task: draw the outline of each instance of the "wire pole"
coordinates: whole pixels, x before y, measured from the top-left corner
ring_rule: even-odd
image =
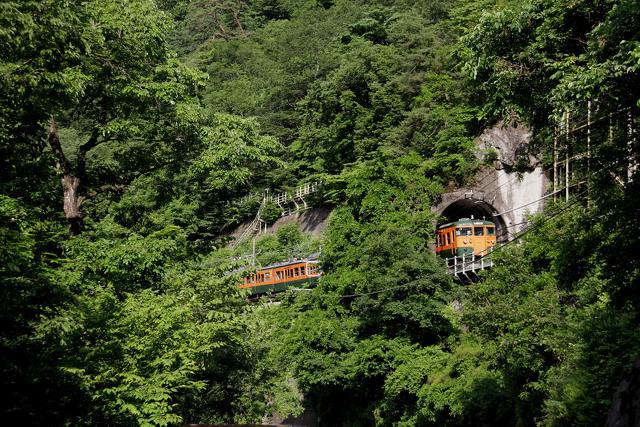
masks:
[[[630,111],[627,117],[627,152],[629,156],[632,152],[631,146],[632,136],[632,116]],[[627,183],[631,182],[632,176],[632,168],[633,162],[629,159],[627,167]]]
[[[558,155],[557,151],[558,137],[559,128],[557,125],[554,131],[553,150],[553,186],[554,202],[556,199],[557,188],[558,172]]]
[[[590,207],[590,184],[591,166],[590,168],[591,162],[591,116],[592,102],[589,98],[587,105],[587,206]]]
[[[567,202],[569,199],[569,176],[570,172],[569,159],[569,144],[570,146],[569,133],[570,119],[569,114],[570,114],[567,110],[566,114],[566,118],[565,133],[566,139],[565,162],[565,186],[566,192],[565,196]]]
[[[252,240],[252,266],[255,266],[256,264],[256,237],[254,236]]]

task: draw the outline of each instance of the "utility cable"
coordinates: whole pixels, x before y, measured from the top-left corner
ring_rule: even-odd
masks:
[[[551,220],[558,217],[582,200],[582,196],[588,193],[587,189],[572,197],[572,201],[550,213],[545,217],[540,220],[534,222],[524,230],[514,236],[513,239],[496,247],[491,253],[491,255],[518,241],[528,233],[542,226]],[[416,283],[407,283],[407,284],[390,287],[368,292],[337,295],[324,294],[323,296],[327,297],[343,299],[374,295],[385,292],[400,289],[408,288],[416,285]],[[474,260],[463,263],[462,268],[477,262]],[[608,167],[601,163],[604,167],[597,172],[608,171]],[[616,159],[612,166],[625,159]],[[572,184],[570,187],[585,183],[583,182]],[[542,198],[548,197],[556,193],[552,193]],[[566,190],[566,187],[556,192]]]
[[[492,254],[513,243],[521,238],[530,231],[543,225],[550,220],[556,217],[564,212],[581,200],[580,197],[587,192],[585,191],[576,196],[574,200],[551,214],[549,217],[535,223],[519,234],[514,237],[514,239],[499,246],[494,251],[493,249]],[[415,283],[407,283],[409,284],[400,285],[363,293],[357,293],[337,295],[324,294],[321,296],[325,297],[342,299],[355,298],[373,295],[393,290],[408,288],[417,284]],[[464,267],[476,261],[472,261],[464,264]]]
[[[550,220],[556,217],[566,211],[571,207],[580,201],[582,196],[588,192],[586,190],[575,196],[571,202],[557,210],[551,213],[548,217],[538,221],[532,223],[531,225],[521,232],[515,235],[514,235],[513,239],[498,246],[494,248],[488,256],[491,256],[508,245],[512,244],[517,241],[530,231],[543,225]],[[463,262],[459,267],[463,269],[468,266],[478,262],[476,259],[471,259],[473,260]]]

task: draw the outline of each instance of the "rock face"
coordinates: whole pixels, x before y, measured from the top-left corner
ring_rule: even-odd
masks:
[[[548,180],[543,169],[536,158],[530,155],[528,146],[531,138],[531,132],[525,128],[499,124],[484,132],[477,140],[478,155],[481,159],[493,152],[493,165],[481,168],[477,174],[473,185],[443,194],[440,202],[433,210],[448,220],[457,220],[463,217],[485,218],[496,222],[499,241],[507,241],[527,226],[527,215],[541,211],[544,205],[544,200],[540,200],[547,192]],[[516,166],[521,172],[515,172]]]
[[[321,233],[325,230],[328,224],[328,219],[331,212],[331,209],[327,207],[318,207],[316,208],[311,208],[296,214],[279,218],[271,226],[267,228],[267,234],[276,232],[281,227],[289,222],[294,221],[298,223],[302,232],[311,234],[315,237],[319,237]]]
[[[609,411],[606,427],[635,427],[640,426],[640,358],[634,365],[628,376],[622,380],[616,391],[613,403]]]
[[[480,152],[493,150],[497,153],[497,158],[494,164],[497,169],[511,169],[523,163],[530,167],[536,167],[539,161],[533,156],[529,155],[529,145],[532,136],[531,131],[524,127],[500,123],[488,129],[478,138],[477,143]]]

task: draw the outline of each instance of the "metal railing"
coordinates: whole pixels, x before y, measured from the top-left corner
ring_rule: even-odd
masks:
[[[315,182],[311,183],[305,183],[296,188],[292,193],[286,192],[280,193],[269,197],[269,201],[270,201],[278,205],[281,210],[281,216],[286,216],[294,214],[300,211],[303,211],[309,208],[309,206],[305,197],[318,191],[321,185],[321,182]]]
[[[233,242],[231,242],[230,247],[233,248],[237,247],[243,241],[252,236],[257,232],[259,233],[262,229],[262,225],[264,222],[261,217],[262,211],[266,203],[266,198],[264,198],[253,220]]]
[[[266,224],[262,217],[262,213],[267,203],[276,203],[280,209],[282,217],[294,214],[298,212],[306,210],[310,207],[305,197],[320,190],[321,182],[315,182],[313,183],[306,183],[301,185],[294,190],[292,194],[288,192],[282,192],[271,196],[266,190],[262,196],[262,200],[254,219],[230,245],[231,248],[235,248],[242,242],[255,234],[259,234],[266,231]],[[255,193],[247,196],[241,200],[248,201],[255,200]]]
[[[446,259],[446,263],[448,272],[453,275],[471,280],[473,276],[477,276],[477,273],[483,270],[493,267],[494,264],[491,256],[492,248],[478,255],[474,254],[464,254],[461,256],[456,256]]]

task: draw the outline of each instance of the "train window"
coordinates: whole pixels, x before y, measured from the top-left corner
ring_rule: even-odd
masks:
[[[461,228],[456,228],[456,236],[470,236],[472,235],[472,231],[471,227],[463,227]]]
[[[448,246],[449,244],[449,233],[447,233],[444,235],[445,239],[445,246]]]
[[[493,227],[487,227],[487,235],[491,236],[495,235],[495,228]]]
[[[477,236],[483,236],[483,227],[474,227],[474,235]]]

